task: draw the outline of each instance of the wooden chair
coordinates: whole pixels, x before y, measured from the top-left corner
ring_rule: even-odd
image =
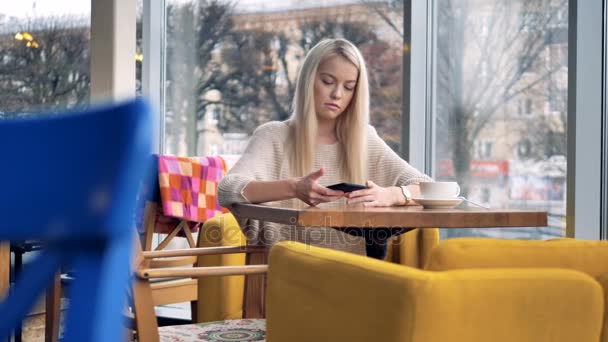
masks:
[[[192,321],[197,322],[196,316],[197,284],[197,279],[183,278],[163,279],[152,282],[150,286],[152,293],[152,299],[155,306],[186,302],[191,302]],[[145,202],[144,217],[141,236],[144,251],[157,251],[162,250],[181,232],[185,235],[190,247],[196,247],[192,233],[191,228],[185,220],[175,220],[176,222],[161,243],[152,249],[152,242],[156,224],[159,217],[159,202],[151,200]],[[196,256],[186,256],[184,257],[176,257],[156,259],[149,263],[149,267],[155,268],[176,267],[192,267],[196,261]]]
[[[63,341],[117,341],[121,339],[121,314],[126,297],[125,289],[129,279],[129,257],[132,250],[132,221],[138,184],[145,170],[145,156],[150,155],[150,128],[149,107],[143,102],[138,100],[119,105],[60,115],[50,114],[27,119],[0,120],[0,149],[3,159],[13,164],[0,168],[0,178],[5,180],[0,199],[0,240],[9,241],[37,240],[43,243],[44,247],[38,257],[23,269],[12,291],[0,302],[0,340],[8,339],[11,331],[32,307],[45,288],[56,279],[57,270],[67,265],[77,276],[70,289],[66,328]]]
[[[154,155],[151,159],[150,169],[152,177],[145,183],[140,191],[143,209],[143,218],[140,231],[144,251],[159,251],[164,249],[177,237],[184,237],[190,248],[197,247],[192,232],[198,229],[204,221],[222,210],[216,203],[217,183],[215,178],[221,178],[220,172],[225,173],[225,163],[220,157],[180,157],[165,155]],[[156,306],[184,302],[191,302],[192,322],[197,322],[196,312],[198,293],[197,279],[185,277],[170,279],[157,279],[150,283],[153,302]],[[186,203],[199,203],[193,198],[203,194],[208,202],[214,202],[210,207],[193,212],[180,208],[174,210],[172,206],[165,205],[165,213],[161,207],[161,202],[171,200],[175,201],[171,192],[174,185],[185,181],[189,182],[190,193],[182,193],[180,205],[186,207]],[[179,256],[173,257],[158,258],[150,261],[148,266],[153,268],[192,267],[197,261],[197,256]],[[159,233],[167,234],[162,241],[153,249],[152,242],[154,234]],[[199,188],[193,190],[195,180],[199,183]]]
[[[265,333],[265,321],[258,319],[233,320],[216,322],[211,322],[158,328],[154,311],[154,300],[150,280],[177,277],[190,277],[194,278],[239,275],[246,275],[263,274],[267,272],[268,265],[232,266],[164,268],[150,268],[149,265],[157,258],[204,256],[240,253],[264,255],[267,251],[267,247],[249,246],[235,246],[196,248],[177,250],[153,251],[142,251],[140,245],[136,244],[136,257],[134,263],[134,277],[132,293],[132,304],[135,314],[135,330],[138,342],[179,341],[207,341],[204,336],[209,336],[228,333],[237,333],[254,336],[263,337]]]

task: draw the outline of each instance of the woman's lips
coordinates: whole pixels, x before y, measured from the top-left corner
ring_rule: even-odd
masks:
[[[338,110],[341,108],[338,105],[330,103],[327,103],[325,104],[329,109],[334,110]]]

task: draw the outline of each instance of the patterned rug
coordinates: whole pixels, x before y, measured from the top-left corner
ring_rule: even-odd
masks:
[[[192,341],[209,342],[237,342],[260,341],[265,341],[265,319],[242,319],[240,320],[231,320],[211,322],[196,324],[161,327],[159,330],[160,338],[161,342],[188,342]]]

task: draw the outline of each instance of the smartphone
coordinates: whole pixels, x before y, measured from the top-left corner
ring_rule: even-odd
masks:
[[[326,187],[333,190],[335,190],[342,191],[346,193],[351,192],[358,190],[366,189],[367,187],[363,185],[348,183],[337,183],[339,184],[334,184]]]

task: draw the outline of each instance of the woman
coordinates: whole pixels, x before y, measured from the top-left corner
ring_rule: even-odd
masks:
[[[349,205],[380,206],[407,205],[412,197],[419,194],[418,182],[431,181],[429,177],[416,170],[392,151],[369,124],[369,91],[367,70],[361,53],[351,42],[341,39],[328,39],[320,42],[309,51],[298,74],[291,118],[284,122],[269,122],[257,128],[241,158],[222,180],[219,186],[219,200],[221,205],[230,208],[233,203],[258,203],[269,202],[273,205],[293,204],[295,199],[312,206],[330,202],[345,203]],[[263,227],[236,217],[248,238],[270,245],[281,240],[294,240],[314,245],[362,254],[381,259],[386,255],[386,239],[404,230],[386,229],[348,229],[343,232],[329,228],[297,228],[293,226],[267,223]],[[329,189],[325,186],[342,182],[365,184],[367,189],[346,193]]]

